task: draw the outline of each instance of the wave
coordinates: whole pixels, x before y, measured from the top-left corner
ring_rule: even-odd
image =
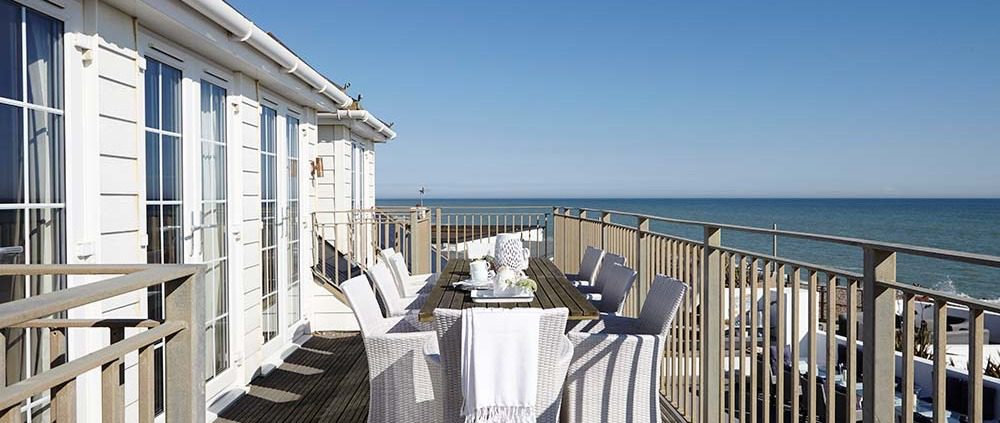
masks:
[[[981,298],[973,297],[959,290],[953,280],[950,276],[946,276],[946,278],[936,283],[930,287],[931,289],[945,293],[952,294],[964,298],[974,299],[989,303],[1000,304],[1000,297],[989,299],[991,298]]]

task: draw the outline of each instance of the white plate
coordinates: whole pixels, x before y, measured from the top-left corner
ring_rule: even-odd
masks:
[[[493,290],[476,290],[470,292],[470,296],[475,303],[521,303],[530,302],[534,299],[534,295],[530,293],[526,295],[512,295],[506,294],[500,295],[496,295]]]

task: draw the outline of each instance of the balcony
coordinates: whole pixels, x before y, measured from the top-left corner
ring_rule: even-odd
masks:
[[[992,354],[993,323],[1000,324],[1000,308],[995,304],[897,281],[898,257],[911,256],[992,268],[1000,267],[1000,257],[818,234],[684,220],[607,210],[523,207],[496,208],[452,207],[448,208],[388,208],[319,213],[313,215],[313,270],[317,281],[336,294],[341,283],[373,266],[378,249],[391,247],[403,253],[413,273],[439,272],[451,260],[476,257],[497,233],[519,233],[533,256],[550,258],[565,273],[576,273],[585,247],[591,246],[624,256],[639,275],[624,304],[623,315],[637,317],[655,275],[663,274],[689,285],[666,341],[660,368],[661,414],[665,421],[709,422],[728,421],[997,421],[1000,380],[986,374],[987,354]],[[96,283],[0,305],[0,328],[46,327],[56,347],[66,328],[108,329],[112,341],[107,347],[68,363],[54,346],[50,369],[0,391],[0,405],[5,421],[16,421],[18,404],[36,394],[48,392],[55,416],[71,416],[74,380],[89,369],[101,369],[105,399],[101,408],[107,421],[121,420],[121,382],[117,369],[126,353],[139,350],[139,421],[152,421],[149,346],[166,337],[166,363],[174,369],[167,381],[166,421],[204,421],[203,306],[194,288],[200,283],[198,268],[189,266],[67,266],[1,265],[0,275],[71,274],[122,274]],[[368,412],[367,363],[360,335],[353,333],[317,333],[273,372],[257,378],[248,393],[219,414],[220,421],[252,422],[297,416],[300,420],[365,421]],[[141,319],[106,321],[52,318],[56,313],[165,282],[168,287],[164,322]],[[725,241],[746,235],[842,246],[862,258],[858,272],[735,247]],[[933,354],[937,351],[959,351],[963,354]]]

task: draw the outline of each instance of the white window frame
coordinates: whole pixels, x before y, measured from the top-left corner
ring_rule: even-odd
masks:
[[[229,358],[228,368],[206,382],[206,398],[211,399],[232,389],[240,383],[240,368],[238,358],[242,356],[242,346],[235,334],[242,332],[243,314],[234,310],[243,310],[242,285],[232,283],[242,272],[240,265],[233,260],[234,255],[242,254],[242,244],[233,236],[235,200],[239,202],[241,195],[233,196],[240,191],[235,185],[234,169],[243,169],[238,165],[243,156],[233,150],[234,143],[239,143],[236,130],[242,122],[231,112],[234,104],[238,104],[240,97],[236,92],[235,75],[210,60],[185,49],[141,26],[138,32],[138,55],[143,58],[150,57],[181,70],[182,74],[182,154],[183,172],[182,189],[183,193],[182,220],[184,224],[184,249],[182,257],[186,263],[202,263],[200,222],[195,222],[195,217],[199,216],[202,202],[200,99],[201,80],[206,80],[226,90],[227,187],[227,203],[228,295],[229,331],[228,344]],[[145,130],[145,110],[137,116]],[[145,141],[140,144],[139,157],[145,157]],[[140,160],[141,174],[145,176],[145,160]],[[145,184],[142,184],[142,198],[146,199]],[[145,226],[146,220],[142,219],[142,229],[147,230]],[[159,414],[156,421],[163,420],[163,414]],[[145,104],[145,98],[141,97],[140,104]],[[144,96],[144,90],[140,89],[140,96]]]
[[[26,196],[21,203],[12,203],[0,204],[0,210],[18,210],[24,213],[25,230],[29,229],[30,212],[35,210],[54,209],[62,209],[62,236],[60,248],[66,264],[73,262],[68,250],[74,237],[69,229],[72,220],[77,218],[78,214],[70,215],[70,205],[77,203],[68,199],[76,185],[72,181],[70,170],[76,166],[71,164],[71,140],[75,140],[75,136],[71,138],[71,124],[75,126],[79,122],[70,120],[80,110],[77,104],[78,97],[71,94],[70,81],[78,77],[80,70],[78,56],[73,52],[74,32],[78,31],[79,22],[77,18],[79,10],[76,5],[68,6],[35,0],[9,0],[15,5],[21,7],[21,69],[22,73],[21,88],[21,100],[0,97],[0,103],[21,108],[22,140],[24,173],[22,177],[23,189]],[[27,48],[26,7],[36,12],[62,22],[62,109],[57,109],[27,102]],[[30,111],[41,111],[62,116],[63,191],[61,203],[32,203],[28,194],[29,189],[27,145],[28,117]],[[25,421],[32,421],[32,408],[47,404],[50,400],[48,392],[22,402],[21,409],[26,415]],[[25,233],[22,257],[25,263],[30,262],[30,236]],[[25,329],[24,346],[30,349],[32,333],[32,329]],[[25,298],[32,297],[28,278],[24,278]],[[64,289],[70,286],[70,278],[66,278],[59,289]],[[30,361],[24,360],[26,374],[31,374]],[[42,329],[43,333],[48,329]]]

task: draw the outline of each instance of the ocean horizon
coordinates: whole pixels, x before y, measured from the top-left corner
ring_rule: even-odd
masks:
[[[502,198],[425,198],[422,203],[429,207],[551,206],[592,208],[646,214],[688,220],[761,227],[778,225],[779,229],[867,239],[1000,256],[1000,199],[992,198]],[[905,255],[899,255],[896,278],[902,282],[992,301],[1000,300],[1000,269]],[[778,254],[782,257],[859,272],[862,267],[862,251],[856,247],[778,237]],[[772,240],[771,236],[723,231],[723,244],[766,254],[771,252]],[[654,231],[694,239],[701,239],[700,227],[653,222],[650,228]],[[413,206],[420,201],[416,198],[377,198],[378,206]],[[635,220],[615,215],[613,221],[633,225]]]

